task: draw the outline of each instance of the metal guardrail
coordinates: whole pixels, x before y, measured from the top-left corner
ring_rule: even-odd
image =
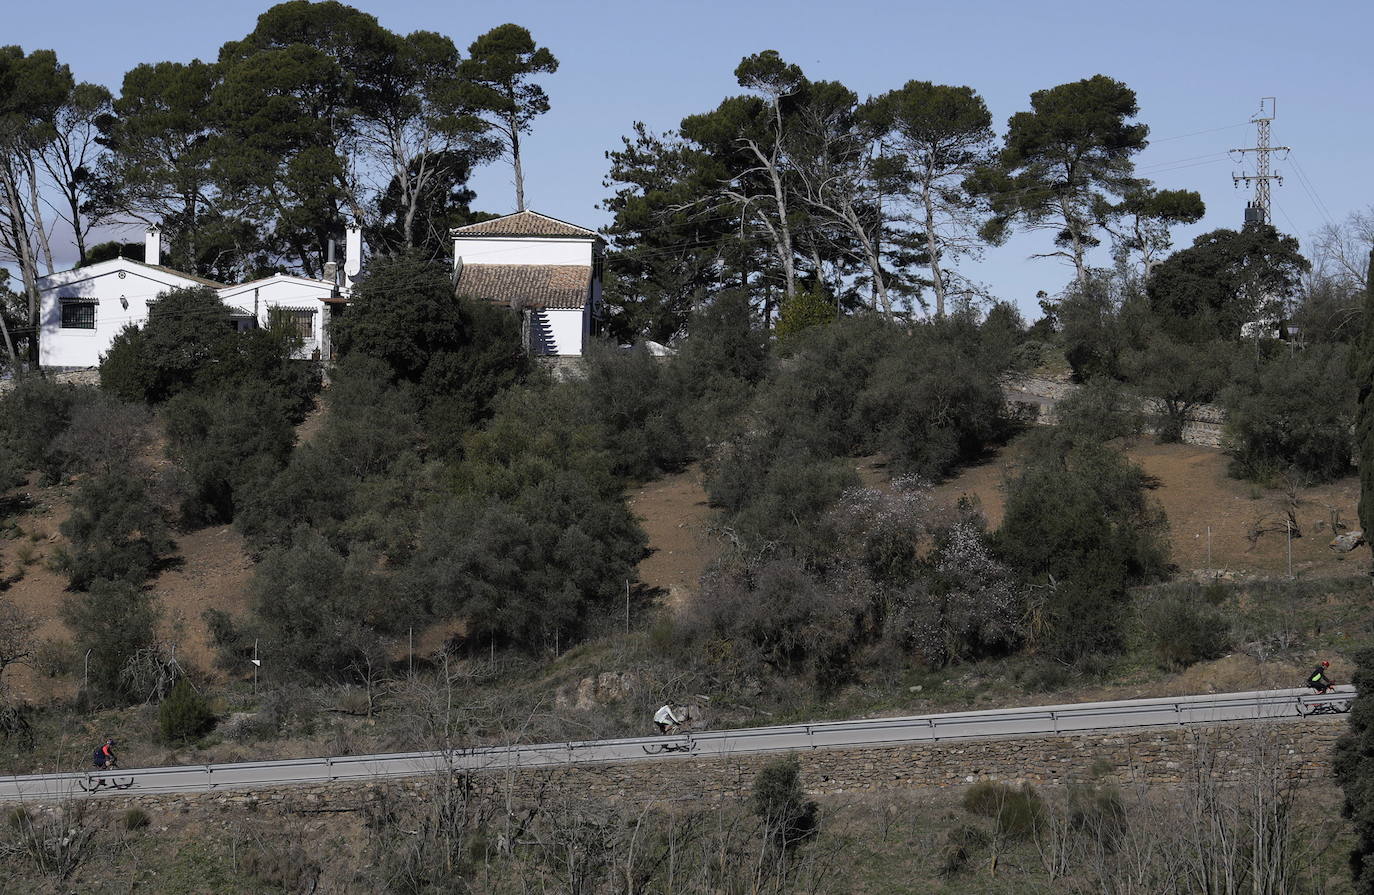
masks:
[[[254,789],[327,782],[389,780],[455,771],[465,772],[662,760],[687,755],[700,758],[801,750],[878,747],[905,744],[969,741],[1250,721],[1292,720],[1310,714],[1314,707],[1325,705],[1336,711],[1347,711],[1356,696],[1353,687],[1343,686],[1323,696],[1304,690],[1266,691],[1019,708],[904,717],[825,722],[595,741],[552,743],[421,752],[135,769],[104,775],[121,786],[96,790],[94,794],[195,792]],[[0,801],[43,801],[84,795],[92,775],[66,773],[0,777]]]

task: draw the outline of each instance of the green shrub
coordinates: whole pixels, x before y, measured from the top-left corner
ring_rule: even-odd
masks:
[[[835,322],[838,316],[837,302],[822,288],[797,292],[790,300],[784,300],[781,304],[777,323],[775,327],[775,336],[781,343],[785,343],[799,333],[811,327],[822,326]]]
[[[148,827],[150,823],[150,818],[146,811],[140,808],[135,807],[126,809],[122,816],[122,825],[126,830],[133,831]]]
[[[192,686],[187,678],[182,677],[159,706],[158,714],[159,728],[164,741],[170,743],[180,743],[198,739],[214,727],[215,717],[205,697]]]
[[[1153,483],[1140,468],[1109,447],[1096,443],[1074,443],[1059,432],[1041,433],[1019,476],[1009,484],[1004,520],[994,540],[1004,558],[1026,578],[1040,585],[1036,590],[1040,604],[1032,609],[1044,620],[1037,645],[1056,658],[1074,662],[1091,653],[1118,652],[1124,641],[1128,586],[1159,579],[1168,570],[1167,517],[1147,492]]]
[[[1000,836],[1016,839],[1027,838],[1034,834],[1043,821],[1045,810],[1044,801],[1035,790],[1028,785],[1017,788],[991,780],[983,780],[974,784],[965,792],[962,802],[964,809],[972,814],[993,818]]]
[[[1068,685],[1071,675],[1070,669],[1055,661],[1036,661],[1020,673],[1019,680],[1022,686],[1030,692],[1043,692],[1061,689]]]
[[[471,640],[483,646],[495,639],[530,649],[562,648],[585,637],[600,610],[623,604],[625,582],[636,578],[636,566],[644,554],[645,534],[624,502],[623,485],[615,475],[596,428],[558,404],[547,388],[522,387],[503,395],[494,418],[466,442],[467,461],[455,473],[458,497],[434,500],[424,514],[415,551],[407,569],[407,592],[425,596],[436,612],[466,616]]]
[[[80,400],[82,389],[37,377],[24,377],[12,388],[0,395],[0,465],[1,469],[0,490],[7,489],[30,470],[41,470],[47,482],[58,482],[63,474],[61,458],[52,451],[53,441],[70,425],[73,407]]]
[[[172,289],[160,295],[143,327],[128,326],[114,338],[100,366],[102,388],[129,403],[159,404],[176,395],[188,391],[208,392],[236,379],[250,382],[262,393],[273,393],[286,399],[297,422],[308,408],[320,379],[317,365],[293,359],[302,344],[292,325],[281,315],[274,315],[268,326],[240,332],[230,325],[229,310],[211,288]]]
[[[599,422],[615,474],[631,478],[648,478],[658,473],[681,469],[688,460],[687,439],[680,422],[677,383],[666,365],[672,361],[653,357],[643,348],[628,351],[612,346],[592,346],[585,357],[585,375],[583,379],[564,388],[563,400],[575,399],[587,418]]]
[[[1043,825],[1045,810],[1043,799],[1028,784],[1011,793],[998,812],[996,818],[999,833],[1009,838],[1018,839],[1030,838]]]
[[[297,529],[289,546],[268,551],[258,565],[250,587],[254,597],[254,612],[274,641],[274,651],[284,665],[332,680],[356,680],[370,668],[383,669],[386,660],[388,635],[398,635],[424,616],[421,608],[405,598],[389,575],[379,569],[376,557],[363,549],[346,556],[333,549],[319,534],[303,526]]]
[[[148,486],[140,476],[130,471],[92,476],[81,483],[72,500],[72,513],[59,529],[70,540],[70,546],[57,552],[56,565],[69,576],[72,588],[85,589],[98,579],[142,583],[156,570],[174,546],[160,509],[150,497]]]
[[[724,446],[708,466],[707,490],[713,504],[731,514],[736,535],[748,546],[784,543],[808,554],[818,548],[817,538],[823,536],[818,521],[846,491],[860,484],[852,463],[783,450],[770,460],[755,466],[753,451],[760,445],[746,443]]]
[[[494,400],[500,393],[524,380],[529,371],[529,360],[521,347],[519,317],[488,302],[454,298],[450,269],[446,264],[413,255],[374,259],[351,296],[348,313],[334,323],[333,340],[341,356],[362,355],[384,363],[393,379],[413,384],[434,449],[443,454],[459,455],[464,434],[491,414]]]
[[[237,671],[246,667],[254,652],[254,640],[251,634],[246,630],[225,611],[211,608],[206,610],[201,614],[211,643],[216,649],[215,665],[225,671]]]
[[[74,673],[89,667],[90,692],[86,693],[87,698],[108,698],[117,699],[142,698],[145,694],[130,692],[130,681],[122,674],[128,662],[139,650],[152,646],[155,640],[155,629],[159,612],[152,594],[129,582],[98,579],[91,582],[87,592],[69,595],[63,602],[60,614],[63,621],[74,634],[77,654],[89,660],[73,667]]]
[[[972,824],[954,824],[947,828],[940,851],[939,870],[940,876],[945,877],[956,875],[966,869],[975,851],[988,845],[988,836],[985,831]]]
[[[1232,646],[1232,632],[1230,623],[1225,613],[1208,602],[1201,588],[1192,588],[1192,594],[1168,595],[1147,604],[1140,609],[1140,625],[1145,641],[1160,667],[1166,670],[1178,670],[1198,662],[1219,658],[1226,654]]]
[[[170,452],[186,475],[187,493],[182,509],[184,518],[194,522],[217,523],[232,521],[240,496],[251,490],[266,488],[273,477],[285,466],[295,441],[292,409],[287,398],[256,383],[236,380],[204,393],[184,392],[167,401],[164,410]]]
[[[693,454],[701,457],[708,447],[732,433],[737,415],[749,404],[756,384],[767,374],[770,364],[768,331],[760,325],[746,294],[731,291],[724,293],[692,315],[687,338],[669,367],[671,391],[678,396],[677,417]]]
[[[1125,359],[1130,381],[1141,396],[1157,402],[1156,433],[1159,441],[1176,443],[1182,440],[1184,428],[1193,412],[1199,405],[1212,401],[1225,383],[1229,346],[1222,341],[1205,347],[1174,340],[1156,331],[1142,350],[1129,352]]]
[[[309,525],[339,551],[360,540],[360,532],[348,531],[351,520],[374,510],[394,529],[397,542],[410,543],[417,523],[411,501],[424,484],[416,480],[421,463],[420,448],[424,440],[413,386],[390,384],[386,366],[377,360],[355,355],[336,364],[324,401],[326,409],[323,425],[313,438],[293,451],[288,464],[264,487],[250,488],[234,494],[235,523],[256,551],[289,545],[296,526]],[[408,502],[401,506],[377,501],[375,493],[389,486]]]
[[[800,781],[800,764],[795,755],[771,761],[761,769],[753,784],[751,798],[752,812],[762,820],[765,839],[771,844],[782,849],[791,849],[816,835],[818,830],[817,803],[807,800]]]
[[[1069,796],[1069,821],[1073,828],[1095,839],[1103,845],[1111,846],[1125,832],[1127,814],[1124,800],[1119,790],[1113,786],[1072,787]]]
[[[229,310],[208,286],[170,290],[160,295],[141,331],[130,326],[113,341],[102,362],[102,384],[124,400],[160,403],[174,394],[193,387],[204,377],[220,375],[212,361],[222,353],[221,344],[235,337],[229,326]]]
[[[29,823],[30,819],[30,815],[27,809],[21,805],[16,805],[9,808],[5,813],[7,821],[7,826],[16,829],[21,829]]]
[[[1139,400],[1128,393],[1114,380],[1099,377],[1091,380],[1069,395],[1057,402],[1054,408],[1059,429],[1068,431],[1068,436],[1076,442],[1103,441],[1139,434],[1144,424]]]
[[[102,358],[99,369],[101,388],[120,400],[129,403],[145,403],[157,390],[157,369],[151,358],[147,338],[143,329],[136,324],[127,324],[114,338]]]
[[[965,811],[979,816],[993,817],[1009,793],[1013,791],[1007,784],[985,779],[975,783],[966,790],[961,800],[961,804]]]
[[[861,594],[813,575],[803,563],[793,558],[779,558],[768,561],[721,567],[708,573],[684,623],[686,631],[695,641],[732,645],[721,653],[726,668],[741,658],[764,662],[783,673],[808,675],[818,688],[829,689],[851,677],[853,654],[860,643],[858,619],[864,607]]]
[[[960,464],[979,458],[989,447],[1002,441],[1010,431],[1003,412],[1003,394],[997,378],[1010,359],[989,359],[980,348],[976,331],[964,332],[958,322],[943,321],[919,327],[874,364],[867,385],[859,399],[859,414],[865,429],[873,433],[868,445],[887,452],[896,471],[937,479],[950,473]]]
[[[1097,378],[1109,378],[1119,374],[1122,354],[1128,341],[1127,331],[1107,279],[1102,276],[1094,276],[1079,284],[1072,284],[1054,309],[1060,330],[1058,338],[1076,381],[1085,382]]]
[[[1296,354],[1281,353],[1245,375],[1223,396],[1228,412],[1228,450],[1232,457],[1231,474],[1262,482],[1290,469],[1303,479],[1322,483],[1348,474],[1354,453],[1355,385],[1347,371],[1347,347],[1313,345]]]

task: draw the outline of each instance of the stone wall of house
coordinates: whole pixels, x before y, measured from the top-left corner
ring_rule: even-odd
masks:
[[[61,383],[80,385],[99,385],[99,371],[95,369],[80,369],[46,373],[47,377],[53,381]],[[0,380],[0,394],[14,387],[16,380],[12,379]]]
[[[1054,425],[1057,420],[1054,406],[1060,401],[1080,388],[1066,377],[1038,376],[1027,376],[1008,380],[1002,384],[1007,405],[1018,418],[1041,425]],[[1210,404],[1197,406],[1190,413],[1184,425],[1182,439],[1186,443],[1218,448],[1223,444],[1225,413],[1222,408]],[[1142,408],[1147,420],[1162,415],[1163,409],[1157,401],[1147,400]]]
[[[533,356],[535,363],[549,371],[554,378],[560,381],[573,381],[585,379],[586,374],[585,358],[579,356]]]
[[[1211,775],[1236,778],[1265,760],[1290,779],[1317,782],[1330,780],[1333,746],[1347,726],[1338,718],[1272,723],[1141,730],[1106,734],[1071,735],[796,752],[804,785],[813,796],[869,793],[892,789],[959,786],[986,779],[1050,786],[1094,779],[1133,783],[1167,784],[1181,782],[1204,766]],[[686,756],[650,762],[578,765],[473,775],[464,782],[480,793],[526,802],[573,793],[578,799],[676,802],[734,800],[748,795],[758,771],[778,755],[762,754],[713,758]],[[259,811],[279,813],[319,813],[360,810],[372,802],[397,796],[424,798],[437,791],[434,779],[417,778],[401,781],[314,784],[258,790],[158,795],[113,794],[105,799],[117,807],[138,806],[150,811]]]

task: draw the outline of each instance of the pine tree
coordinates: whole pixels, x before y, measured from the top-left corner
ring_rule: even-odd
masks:
[[[159,725],[164,741],[169,743],[188,742],[199,738],[214,726],[215,717],[206,699],[183,677],[177,683],[169,695],[159,706]]]

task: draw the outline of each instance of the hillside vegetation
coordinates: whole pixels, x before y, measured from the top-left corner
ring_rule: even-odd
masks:
[[[190,274],[242,281],[287,268],[315,277],[344,223],[362,225],[374,250],[330,326],[331,365],[297,359],[302,343],[286,318],[242,332],[210,288],[170,290],[101,357],[99,387],[63,385],[38,371],[37,200],[0,209],[0,244],[19,258],[23,296],[0,283],[0,326],[10,387],[0,395],[0,771],[79,769],[100,739],[117,735],[128,766],[403,750],[646,733],[657,705],[690,703],[700,724],[717,726],[1295,684],[1323,657],[1338,681],[1374,675],[1367,552],[1356,533],[1374,483],[1374,298],[1360,272],[1370,216],[1331,226],[1314,257],[1265,220],[1208,231],[1175,251],[1170,230],[1206,214],[1196,191],[1159,189],[1134,168],[1150,137],[1131,87],[1101,73],[1033,92],[1000,134],[974,88],[912,80],[866,99],[765,49],[740,60],[734,94],[657,135],[640,122],[608,156],[603,301],[585,354],[560,378],[522,349],[520,309],[456,292],[448,228],[484,218],[466,181],[475,165],[509,157],[524,209],[520,141],[550,104],[538,80],[559,62],[520,25],[499,25],[460,54],[451,39],[425,30],[402,36],[343,3],[278,4],[209,63],[138,65],[118,96],[75,80],[51,51],[0,50],[0,82],[26,86],[0,98],[0,168],[13,198],[56,169],[84,263],[125,249],[83,243],[92,219],[163,220],[170,260]],[[11,814],[0,833],[1,869],[22,888],[63,887],[93,865],[91,843],[114,847],[109,879],[136,888],[141,860],[159,858],[157,889],[313,890],[327,850],[365,857],[339,865],[331,884],[358,891],[942,891],[1331,892],[1332,836],[1374,855],[1367,763],[1374,720],[1361,702],[1338,764],[1356,826],[1306,814],[1302,793],[1274,775],[1216,789],[1200,764],[1192,791],[1136,794],[1086,768],[1054,799],[998,781],[877,816],[843,803],[813,804],[787,761],[759,775],[750,805],[630,813],[576,802],[475,802],[450,778],[431,800],[401,798],[365,816],[268,842],[262,824],[168,824],[173,856],[132,812],[114,832],[71,807]],[[977,284],[979,253],[1019,231],[1046,236],[1037,257],[1059,259],[1070,279],[1033,321]],[[1055,427],[1028,427],[1004,401],[1008,378],[1052,370],[1082,386],[1055,406]],[[1223,452],[1179,445],[1190,411],[1207,402],[1227,412]],[[77,177],[72,150],[97,153]],[[1361,895],[1374,884],[1355,855]]]

